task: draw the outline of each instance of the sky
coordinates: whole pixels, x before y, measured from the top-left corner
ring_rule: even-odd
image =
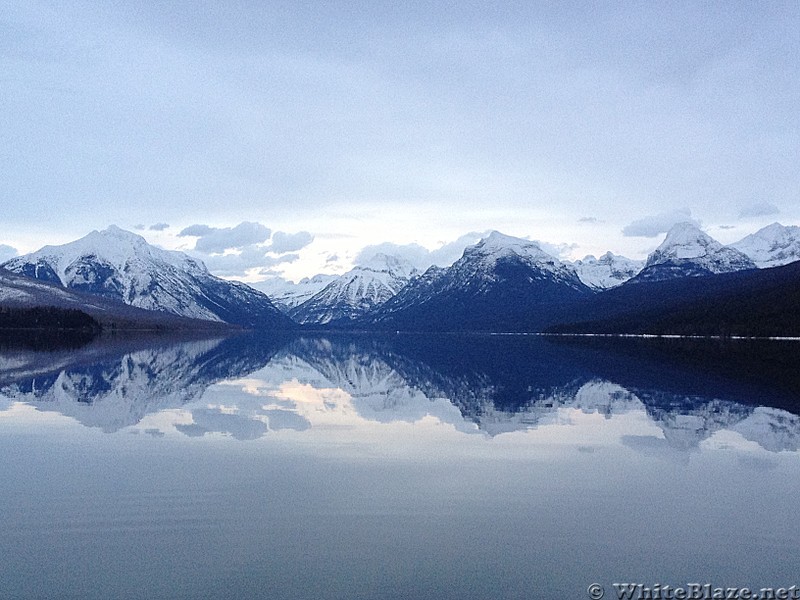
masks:
[[[731,243],[771,222],[800,225],[800,2],[661,2],[413,1],[122,1],[0,2],[0,259],[69,241],[113,224],[140,234],[161,247],[190,251],[220,275],[254,282],[278,274],[294,280],[320,272],[342,272],[376,249],[392,250],[421,263],[451,260],[488,230],[544,241],[565,259],[610,251],[643,259],[675,221],[693,221],[722,243]]]

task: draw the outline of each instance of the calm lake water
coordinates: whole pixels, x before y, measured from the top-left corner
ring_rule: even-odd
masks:
[[[613,583],[771,587],[800,586],[800,416],[798,342],[771,343],[556,339],[534,337],[393,335],[175,340],[119,339],[46,352],[22,348],[0,349],[0,599],[204,599],[208,598],[347,599],[582,599],[593,582],[605,586],[607,598],[617,598]]]

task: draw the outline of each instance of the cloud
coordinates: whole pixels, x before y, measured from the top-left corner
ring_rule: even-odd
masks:
[[[579,219],[578,220],[579,223],[594,224],[599,224],[603,222],[599,219],[595,217],[583,217]]]
[[[449,266],[461,257],[465,248],[476,243],[490,232],[470,232],[460,237],[456,240],[445,244],[434,250],[430,250],[416,243],[401,245],[388,242],[364,247],[357,255],[353,262],[358,265],[366,263],[377,254],[381,253],[402,258],[408,261],[419,270],[424,270],[432,265],[443,266]]]
[[[148,230],[155,231],[162,231],[168,228],[169,228],[169,224],[165,223],[157,223],[150,226]]]
[[[252,273],[255,268],[264,272],[278,265],[295,261],[300,258],[296,252],[306,247],[314,240],[314,236],[306,231],[291,233],[280,231],[273,232],[269,227],[257,222],[243,222],[233,227],[214,227],[204,224],[196,224],[186,227],[178,233],[178,237],[197,237],[193,253],[204,262],[209,270],[217,276],[241,277]]]
[[[277,231],[272,235],[272,242],[269,248],[272,253],[281,253],[298,251],[313,242],[314,236],[308,232],[302,231],[293,234]]]
[[[570,244],[566,243],[556,244],[536,240],[535,243],[539,245],[540,248],[552,256],[562,259],[570,256],[573,250],[577,249],[579,245],[575,243]]]
[[[234,227],[218,228],[202,225],[193,225],[184,229],[179,233],[179,237],[192,236],[198,237],[194,250],[208,254],[223,254],[226,250],[235,249],[241,249],[248,246],[265,242],[270,238],[271,230],[262,224],[253,222],[243,222]]]
[[[645,237],[652,238],[668,231],[675,224],[681,222],[689,222],[700,227],[700,222],[692,218],[690,209],[683,209],[676,211],[649,216],[637,220],[624,227],[622,231],[624,236],[633,237]]]
[[[299,259],[299,255],[295,253],[289,253],[276,256],[266,256],[267,250],[255,247],[249,247],[239,253],[221,255],[217,254],[204,257],[203,260],[209,270],[216,275],[234,277],[244,276],[247,271],[254,269],[269,269],[281,264],[294,262]]]
[[[770,203],[760,203],[745,207],[740,211],[739,216],[740,219],[774,215],[780,213],[778,207]]]
[[[736,229],[736,226],[732,225],[718,225],[719,229],[726,230]]]
[[[185,228],[177,235],[180,237],[191,236],[195,236],[199,237],[208,235],[214,231],[214,229],[207,225],[196,224]]]
[[[134,231],[135,230],[141,231],[144,230],[146,228],[144,224],[137,224],[133,226]]]
[[[13,258],[18,255],[18,251],[10,245],[0,244],[0,263],[4,262]]]

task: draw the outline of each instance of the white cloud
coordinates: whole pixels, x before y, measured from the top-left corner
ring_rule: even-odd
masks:
[[[568,259],[573,251],[577,249],[579,245],[574,243],[570,244],[566,243],[554,244],[537,240],[535,242],[538,244],[540,248],[552,256],[561,259]]]
[[[14,247],[4,244],[0,244],[0,263],[11,259],[18,255],[18,251]]]
[[[249,270],[256,269],[266,270],[281,264],[295,262],[300,256],[294,252],[277,256],[267,256],[265,250],[250,246],[239,253],[220,255],[218,254],[204,257],[203,261],[211,272],[218,276],[244,277]]]
[[[645,237],[652,238],[668,231],[674,224],[682,222],[690,222],[700,227],[700,222],[692,218],[691,210],[687,209],[682,209],[674,211],[645,217],[637,220],[624,227],[622,231],[624,236],[633,237]]]
[[[269,270],[279,265],[294,262],[300,257],[296,252],[306,247],[313,241],[314,237],[311,233],[304,231],[293,233],[278,231],[273,233],[271,229],[258,222],[243,222],[233,227],[214,227],[204,224],[196,224],[186,227],[178,233],[178,237],[197,237],[194,248],[190,252],[205,263],[209,270],[216,275],[234,277],[244,277],[252,274],[253,269]]]
[[[362,264],[370,260],[375,254],[382,253],[403,258],[420,270],[424,270],[432,265],[443,266],[449,266],[461,257],[465,248],[476,243],[490,232],[470,232],[451,242],[444,244],[435,250],[430,250],[416,243],[402,245],[388,242],[364,247],[357,255],[354,260],[355,264]]]

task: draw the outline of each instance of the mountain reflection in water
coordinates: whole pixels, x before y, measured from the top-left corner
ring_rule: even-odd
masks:
[[[647,452],[663,447],[687,452],[719,431],[730,430],[772,452],[800,449],[800,409],[795,352],[790,342],[736,342],[601,340],[479,335],[313,336],[282,338],[243,335],[230,337],[181,341],[162,339],[96,341],[80,349],[46,352],[23,349],[0,351],[0,411],[22,402],[42,412],[57,412],[109,433],[142,426],[146,434],[163,435],[169,427],[141,425],[160,413],[180,411],[180,418],[170,423],[173,430],[195,438],[218,432],[240,440],[254,440],[279,429],[301,432],[314,428],[320,411],[337,412],[345,419],[382,423],[414,423],[431,416],[463,432],[491,436],[553,424],[569,427],[570,413],[597,414],[609,419],[634,412],[647,417],[621,435],[622,444]],[[298,396],[315,396],[320,404],[311,410]]]

